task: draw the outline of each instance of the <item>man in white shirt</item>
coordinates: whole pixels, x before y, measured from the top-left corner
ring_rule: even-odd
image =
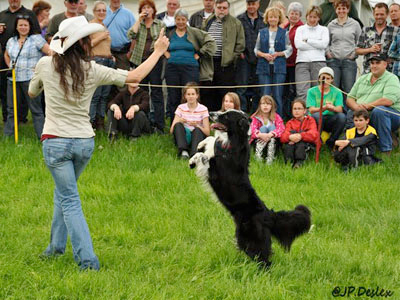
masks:
[[[176,11],[180,8],[180,1],[178,0],[167,0],[166,2],[167,10],[161,13],[157,14],[156,18],[162,20],[166,26],[166,34],[175,27],[175,20],[174,16]]]

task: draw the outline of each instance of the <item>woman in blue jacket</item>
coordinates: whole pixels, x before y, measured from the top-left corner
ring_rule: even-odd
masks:
[[[279,27],[283,19],[283,14],[281,10],[274,7],[272,7],[267,9],[264,15],[264,21],[267,25],[267,27],[261,30],[257,38],[255,49],[255,53],[258,58],[256,73],[258,76],[260,84],[281,84],[285,82],[286,74],[286,60],[292,53],[292,47],[286,30]],[[277,104],[277,110],[278,114],[282,115],[283,105],[282,101],[283,89],[283,85],[277,85],[275,86],[265,86],[261,88],[262,95],[272,95]]]

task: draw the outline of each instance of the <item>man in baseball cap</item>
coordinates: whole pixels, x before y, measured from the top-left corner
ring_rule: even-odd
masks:
[[[347,116],[347,121],[346,128],[353,127],[352,120],[353,111],[365,109],[371,112],[371,124],[377,131],[379,138],[379,147],[381,151],[390,154],[393,146],[392,132],[396,131],[400,126],[400,84],[397,76],[386,70],[388,64],[387,59],[387,55],[383,53],[371,56],[368,60],[371,72],[362,76],[356,81],[347,98],[347,105],[349,109]]]

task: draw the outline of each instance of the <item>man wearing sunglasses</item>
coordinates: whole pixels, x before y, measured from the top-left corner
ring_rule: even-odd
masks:
[[[79,7],[79,0],[65,0],[64,2],[65,8],[66,6],[66,11],[55,15],[50,20],[46,36],[46,41],[50,41],[53,35],[57,32],[58,32],[59,26],[62,21],[68,18],[75,17],[79,15],[78,11]]]
[[[4,53],[7,42],[10,37],[14,35],[14,29],[15,23],[17,16],[21,15],[29,17],[32,21],[33,29],[35,33],[41,33],[40,25],[35,14],[30,10],[21,5],[21,0],[8,0],[9,4],[8,8],[0,12],[0,41],[2,53]],[[7,115],[6,103],[7,101],[6,91],[7,83],[6,72],[0,72],[0,96],[1,100],[3,117],[3,121],[5,122]],[[2,55],[0,58],[0,69],[8,68]]]

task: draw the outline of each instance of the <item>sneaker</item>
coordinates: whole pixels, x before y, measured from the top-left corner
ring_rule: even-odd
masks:
[[[184,159],[189,159],[190,157],[188,151],[184,150],[183,150],[181,154],[181,158]]]
[[[262,160],[263,158],[263,152],[266,145],[266,142],[265,142],[261,140],[257,140],[255,150],[255,155],[257,160]]]
[[[275,148],[276,141],[273,137],[269,142],[267,147],[267,151],[266,162],[269,166],[270,165],[272,164],[275,157],[275,152],[276,146]]]
[[[293,169],[297,169],[301,167],[303,165],[303,161],[296,161],[293,165],[292,169],[293,167]]]

